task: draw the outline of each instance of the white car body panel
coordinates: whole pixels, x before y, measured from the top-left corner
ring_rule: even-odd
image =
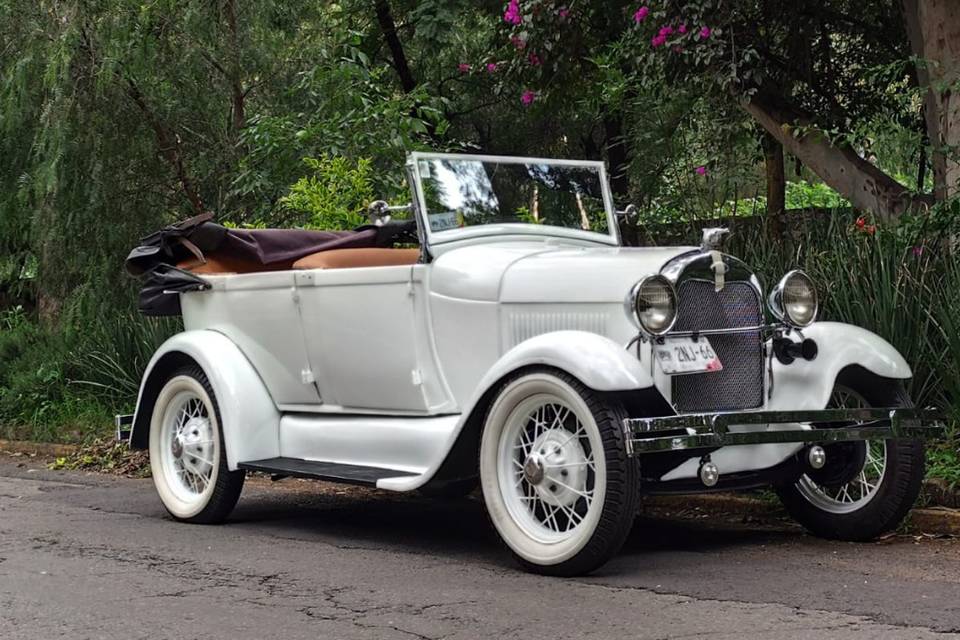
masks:
[[[384,489],[411,490],[427,482],[448,454],[475,403],[492,384],[524,366],[546,366],[564,370],[599,392],[656,387],[669,400],[670,379],[651,364],[648,344],[639,358],[625,347],[637,331],[624,309],[624,292],[641,277],[689,248],[635,249],[568,247],[528,240],[465,246],[447,252],[431,265],[267,273],[208,277],[213,289],[181,296],[186,331],[167,342],[153,360],[174,349],[192,356],[207,371],[221,405],[229,465],[278,456],[394,468],[418,474],[378,482]],[[860,328],[823,321],[805,329],[803,335],[817,341],[821,355],[812,362],[799,360],[787,366],[773,360],[773,391],[763,409],[818,409],[826,406],[836,374],[853,363],[884,377],[910,378],[910,367],[888,342]],[[795,454],[801,444],[770,444],[721,448],[711,456],[723,474],[770,467]],[[692,459],[662,476],[663,481],[696,477],[699,461]]]
[[[671,378],[654,365],[650,341],[636,342],[638,331],[626,302],[631,287],[643,277],[661,272],[669,261],[696,250],[691,247],[620,248],[614,223],[609,234],[528,224],[493,225],[427,233],[429,264],[204,276],[210,289],[180,294],[185,331],[169,340],[156,352],[145,374],[134,424],[140,424],[144,390],[159,359],[176,351],[190,357],[205,370],[219,402],[228,465],[280,457],[394,469],[415,475],[378,480],[379,487],[403,492],[427,483],[441,467],[483,396],[509,374],[532,365],[563,370],[598,392],[657,389],[668,403],[671,399]],[[820,346],[817,359],[784,365],[773,358],[765,368],[764,404],[756,410],[797,410],[825,408],[838,373],[856,364],[881,377],[907,379],[911,368],[889,343],[862,328],[822,321],[802,330]],[[790,443],[723,447],[710,455],[722,474],[769,468],[790,457],[804,445]],[[696,477],[700,460],[692,457],[660,477],[665,481]],[[604,198],[611,224],[614,215],[608,187],[604,181]]]

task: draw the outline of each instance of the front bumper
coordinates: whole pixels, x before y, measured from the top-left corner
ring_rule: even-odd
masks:
[[[897,408],[870,408],[866,409],[834,409],[799,411],[769,411],[696,414],[651,418],[630,418],[623,421],[628,455],[658,452],[721,447],[735,445],[752,445],[776,443],[819,443],[881,439],[913,439],[934,437],[943,431],[943,415],[938,411],[931,409]],[[731,427],[767,425],[765,430],[732,431]]]

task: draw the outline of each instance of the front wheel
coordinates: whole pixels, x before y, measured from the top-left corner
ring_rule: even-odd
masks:
[[[637,463],[626,455],[622,422],[625,414],[621,406],[608,403],[572,377],[560,372],[546,370],[524,373],[506,382],[487,413],[480,448],[480,474],[482,491],[489,515],[501,538],[525,568],[537,573],[567,576],[588,573],[603,564],[620,549],[630,530],[638,506],[639,478]]]
[[[163,386],[157,398],[151,420],[149,446],[151,469],[156,489],[165,508],[175,519],[193,523],[215,523],[223,521],[234,508],[243,487],[245,471],[229,471],[220,426],[220,415],[214,392],[204,372],[197,366],[189,366],[176,371]]]
[[[917,440],[895,440],[891,439],[833,443],[825,446],[827,463],[822,469],[807,472],[795,483],[778,487],[777,492],[787,510],[793,518],[814,534],[824,538],[854,541],[867,541],[895,528],[906,515],[918,496],[924,475],[925,462],[923,443]],[[837,380],[829,408],[908,407],[911,403],[900,382],[868,375],[864,371],[843,375]]]

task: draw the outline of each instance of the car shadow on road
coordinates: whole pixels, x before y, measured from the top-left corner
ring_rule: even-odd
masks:
[[[312,494],[303,490],[293,494],[259,492],[243,498],[231,519],[234,526],[251,527],[280,538],[322,542],[340,547],[381,549],[457,557],[467,556],[500,564],[509,559],[488,520],[481,499],[475,496],[452,500],[440,500],[347,489],[339,495],[328,492]],[[775,544],[798,538],[798,530],[775,520],[746,520],[728,517],[710,518],[700,514],[693,517],[644,513],[638,517],[620,555],[682,552],[713,553],[724,549]]]

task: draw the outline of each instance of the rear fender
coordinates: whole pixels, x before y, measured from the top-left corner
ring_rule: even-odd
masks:
[[[280,413],[255,369],[234,343],[221,333],[208,330],[185,331],[170,338],[156,352],[147,367],[140,389],[131,432],[131,447],[138,449],[149,448],[149,433],[155,402],[160,390],[172,374],[181,367],[196,364],[204,371],[213,389],[220,413],[223,437],[229,470],[236,470],[238,462],[279,457],[279,431]]]

